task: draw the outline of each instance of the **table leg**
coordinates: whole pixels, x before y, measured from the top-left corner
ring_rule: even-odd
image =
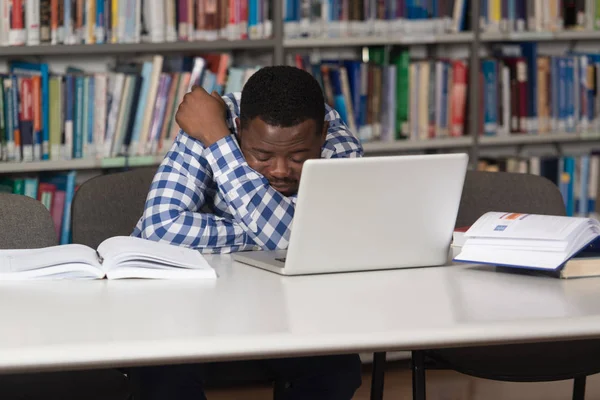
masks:
[[[413,400],[425,400],[426,398],[425,366],[424,365],[424,355],[423,351],[412,351],[412,370]]]
[[[573,395],[572,399],[575,400],[583,400],[585,399],[585,395],[586,377],[584,376],[582,377],[578,377],[574,379]]]
[[[371,393],[370,400],[383,400],[384,378],[385,373],[386,353],[384,352],[378,352],[373,354],[373,364],[371,386]]]

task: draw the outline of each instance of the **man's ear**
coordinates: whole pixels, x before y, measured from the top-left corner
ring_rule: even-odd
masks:
[[[239,117],[236,117],[235,120],[236,129],[237,135],[236,134],[238,142],[241,143],[241,123]]]

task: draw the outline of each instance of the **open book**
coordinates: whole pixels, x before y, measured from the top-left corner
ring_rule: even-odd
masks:
[[[0,280],[55,279],[113,279],[136,278],[175,279],[190,279],[197,278],[216,279],[216,272],[198,251],[165,243],[156,242],[134,237],[121,236],[110,238],[102,242],[96,250],[80,244],[70,244],[36,249],[0,250]]]
[[[600,222],[589,218],[494,212],[488,212],[481,217],[464,233],[464,242],[454,261],[471,263],[490,264],[501,266],[560,272],[560,277],[590,276],[600,273],[600,263],[595,274],[588,266],[594,263],[600,247]],[[583,267],[584,260],[587,268]]]

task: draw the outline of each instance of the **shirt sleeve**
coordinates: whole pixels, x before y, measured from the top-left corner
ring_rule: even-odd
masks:
[[[206,162],[201,155],[204,148],[202,144],[184,133],[179,133],[173,146],[160,166],[153,180],[147,197],[143,214],[133,235],[156,241],[162,241],[210,252],[227,252],[255,245],[240,224],[234,221],[208,213],[199,212],[206,202],[207,187],[212,178]]]
[[[234,137],[229,136],[220,140],[204,150],[203,155],[207,161],[219,190],[233,215],[236,222],[240,224],[257,245],[268,250],[284,249],[288,247],[296,201],[296,196],[286,197],[271,187],[267,179],[256,171],[249,167]],[[360,157],[363,153],[361,144],[349,131],[335,110],[328,108],[327,116],[330,123],[325,146],[322,152],[324,157],[334,158],[351,157]]]

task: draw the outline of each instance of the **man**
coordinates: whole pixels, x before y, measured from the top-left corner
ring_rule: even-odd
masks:
[[[241,94],[228,94],[222,98],[215,93],[209,94],[200,87],[185,95],[175,117],[182,130],[157,172],[150,189],[143,214],[132,235],[148,239],[194,248],[206,253],[221,253],[253,249],[284,249],[288,246],[302,165],[307,159],[362,156],[362,146],[348,130],[336,111],[326,106],[320,86],[310,74],[294,67],[277,66],[260,69],[248,80]],[[286,383],[285,399],[315,399],[350,400],[361,382],[360,371],[361,367],[358,355],[318,357],[262,361],[258,363]],[[142,383],[143,399],[202,399],[202,367],[192,366],[142,368]]]
[[[287,248],[303,161],[313,158],[359,157],[364,153],[359,141],[350,133],[337,112],[325,105],[320,86],[310,74],[294,67],[279,66],[264,68],[255,73],[246,84],[241,94],[230,94],[221,99],[217,94],[209,95],[201,87],[186,95],[177,112],[176,119],[182,130],[157,172],[150,189],[143,215],[135,229],[133,235],[153,240],[195,248],[205,252],[227,252],[260,248],[272,250]]]

